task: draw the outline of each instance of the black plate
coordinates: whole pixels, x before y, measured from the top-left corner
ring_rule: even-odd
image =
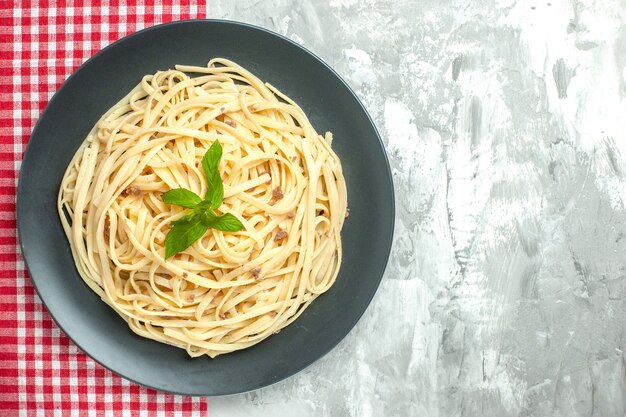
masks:
[[[286,38],[258,27],[227,21],[199,20],[171,23],[146,29],[116,42],[92,57],[67,80],[51,100],[34,129],[23,160],[17,195],[18,230],[23,253],[33,282],[39,295],[59,327],[86,353],[102,365],[130,380],[159,390],[192,395],[224,395],[258,389],[293,375],[324,355],[344,338],[361,317],[377,289],[389,257],[394,223],[394,200],[392,179],[386,155],[375,126],[356,96],[335,72],[313,54]],[[61,179],[70,160],[94,124],[102,114],[136,85],[143,75],[180,64],[205,65],[211,57],[230,58],[280,89],[301,105],[318,131],[333,131],[333,147],[341,158],[347,183],[350,213],[343,230],[344,259],[339,277],[333,287],[311,305],[299,319],[278,334],[251,348],[212,359],[205,357],[190,359],[183,350],[142,338],[131,332],[123,320],[84,284],[77,272],[57,213],[56,202]]]

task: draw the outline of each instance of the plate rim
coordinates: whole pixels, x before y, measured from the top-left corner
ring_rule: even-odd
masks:
[[[102,48],[83,62],[64,80],[51,97],[35,123],[22,157],[16,190],[16,220],[17,238],[29,279],[48,314],[58,328],[87,356],[112,373],[134,383],[160,392],[193,397],[224,397],[252,392],[257,390],[275,385],[303,371],[326,356],[341,343],[361,320],[379,289],[390,258],[394,240],[396,215],[395,188],[389,158],[383,140],[373,119],[357,95],[346,81],[335,70],[316,54],[302,45],[283,35],[272,30],[248,23],[235,20],[225,19],[205,18],[207,19],[189,19],[174,21],[153,25],[134,32],[120,38]],[[305,363],[294,371],[281,376],[271,383],[234,392],[214,394],[190,393],[159,387],[133,378],[103,363],[82,347],[60,324],[49,308],[31,272],[22,238],[22,228],[19,213],[24,210],[21,196],[26,193],[22,185],[23,168],[26,164],[32,151],[31,140],[39,131],[41,121],[55,102],[61,91],[76,75],[82,69],[92,61],[110,49],[118,46],[148,32],[155,31],[165,27],[182,26],[191,23],[215,24],[246,28],[259,31],[285,42],[314,58],[344,86],[359,106],[369,122],[378,141],[386,169],[389,190],[391,194],[389,224],[389,231],[382,264],[382,272],[378,278],[374,289],[367,299],[365,306],[347,332],[334,343],[330,344],[320,355]]]

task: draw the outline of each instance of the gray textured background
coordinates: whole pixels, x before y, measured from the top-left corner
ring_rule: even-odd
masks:
[[[208,16],[244,21],[268,28],[292,38],[320,56],[349,82],[374,118],[385,142],[392,166],[397,194],[397,225],[393,253],[381,287],[364,318],[340,346],[304,372],[278,385],[245,395],[210,400],[211,416],[624,416],[626,411],[626,371],[624,349],[626,338],[626,185],[626,4],[625,0],[585,1],[418,1],[340,0],[313,2],[279,0],[242,4],[229,1],[209,2]]]

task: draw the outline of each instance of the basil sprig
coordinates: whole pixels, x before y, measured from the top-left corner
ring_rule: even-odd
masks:
[[[234,232],[242,230],[244,226],[239,219],[230,213],[218,215],[213,211],[221,206],[224,194],[224,188],[218,167],[222,154],[222,146],[216,139],[202,159],[202,166],[208,187],[207,193],[203,199],[192,191],[183,188],[173,189],[163,194],[162,198],[165,203],[192,209],[192,211],[176,221],[171,222],[172,226],[165,239],[166,259],[186,249],[194,242],[203,236],[209,228],[229,232]]]

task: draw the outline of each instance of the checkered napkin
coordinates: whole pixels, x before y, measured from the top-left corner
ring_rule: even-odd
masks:
[[[139,386],[115,375],[86,356],[55,325],[36,294],[25,269],[18,245],[15,218],[15,192],[22,156],[34,125],[52,95],[66,78],[83,62],[100,49],[119,38],[148,26],[169,21],[205,17],[205,6],[183,2],[178,4],[154,1],[132,4],[120,1],[106,1],[95,7],[79,1],[66,4],[53,1],[51,6],[40,6],[38,2],[0,1],[0,416],[192,416],[207,415],[207,399],[169,395]]]

